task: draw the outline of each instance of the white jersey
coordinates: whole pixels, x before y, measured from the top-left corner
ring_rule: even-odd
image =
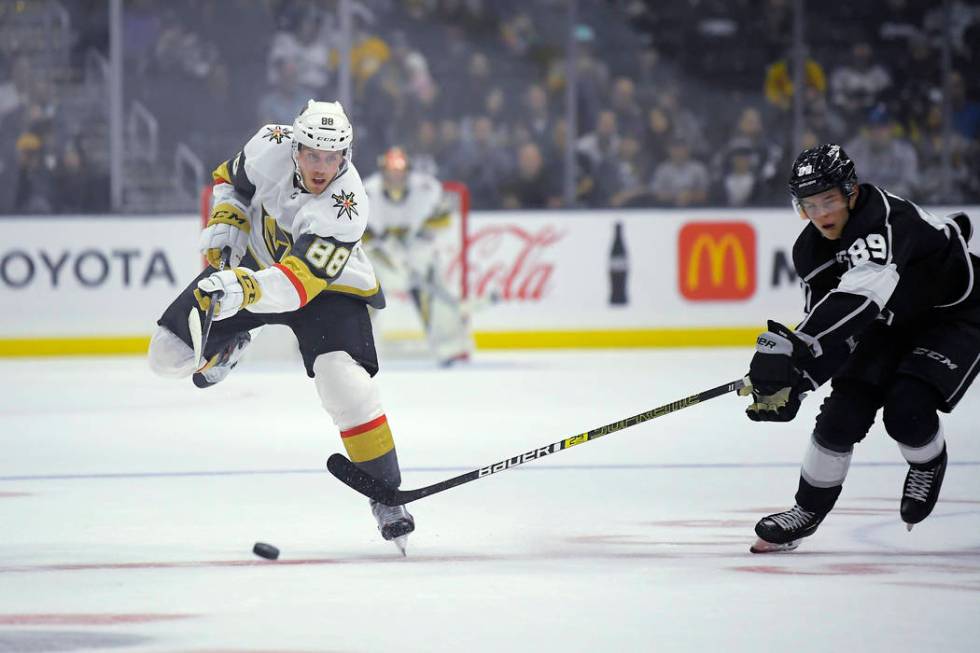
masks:
[[[262,271],[255,275],[262,287],[262,298],[247,309],[256,312],[280,312],[298,309],[322,291],[337,292],[356,296],[378,308],[385,304],[372,266],[360,243],[367,225],[370,204],[357,169],[349,161],[321,194],[314,195],[297,186],[292,151],[291,127],[272,124],[263,127],[248,141],[242,151],[215,171],[214,207],[225,201],[245,205],[250,228],[248,250]]]
[[[432,175],[411,170],[406,179],[406,189],[400,197],[394,197],[384,190],[382,173],[374,173],[364,181],[364,188],[372,205],[371,228],[376,234],[392,233],[403,236],[417,236],[427,227],[433,226],[433,220],[446,216],[446,210],[441,183]]]

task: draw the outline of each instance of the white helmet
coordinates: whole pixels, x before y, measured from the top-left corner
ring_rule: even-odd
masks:
[[[292,157],[295,168],[294,174],[297,182],[302,188],[307,189],[299,169],[299,145],[319,150],[343,152],[343,160],[337,174],[345,172],[351,157],[351,148],[353,140],[353,128],[340,103],[317,101],[310,99],[306,107],[294,121],[292,133]]]
[[[307,106],[295,120],[293,124],[293,142],[295,147],[299,144],[315,149],[329,151],[346,151],[351,147],[353,139],[353,128],[340,103],[317,101],[310,99]]]

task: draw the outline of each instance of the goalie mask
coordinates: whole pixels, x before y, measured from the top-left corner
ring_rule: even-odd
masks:
[[[292,139],[292,156],[296,171],[296,178],[299,185],[308,191],[299,170],[298,154],[301,146],[323,151],[341,152],[344,159],[337,174],[342,174],[351,160],[353,137],[353,128],[340,103],[317,101],[310,99],[306,107],[294,121]]]
[[[410,160],[404,149],[398,146],[393,146],[377,159],[382,176],[385,193],[395,201],[399,201],[403,198],[407,183],[407,178],[410,167]]]

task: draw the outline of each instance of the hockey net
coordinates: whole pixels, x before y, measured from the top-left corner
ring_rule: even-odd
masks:
[[[443,186],[446,201],[450,210],[450,225],[438,232],[435,243],[438,263],[438,272],[444,287],[461,300],[465,300],[470,292],[467,286],[469,266],[467,247],[469,230],[470,194],[465,184],[457,181],[444,181]],[[372,315],[379,356],[383,358],[426,358],[429,354],[425,331],[409,293],[385,291],[387,305],[385,309]],[[271,325],[264,328],[261,335],[254,340],[247,354],[248,358],[273,361],[300,360],[295,339],[287,327]],[[206,186],[202,191],[200,205],[202,225],[206,225],[210,212],[212,186]]]

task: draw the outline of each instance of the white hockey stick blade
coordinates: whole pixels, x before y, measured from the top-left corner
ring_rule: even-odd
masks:
[[[774,553],[780,553],[792,551],[798,548],[801,540],[799,539],[783,544],[770,543],[760,538],[750,547],[750,552],[755,554]]]
[[[194,353],[195,365],[195,369],[199,369],[203,364],[202,359],[203,355],[202,346],[202,328],[200,312],[197,308],[192,308],[188,315],[188,325]]]

